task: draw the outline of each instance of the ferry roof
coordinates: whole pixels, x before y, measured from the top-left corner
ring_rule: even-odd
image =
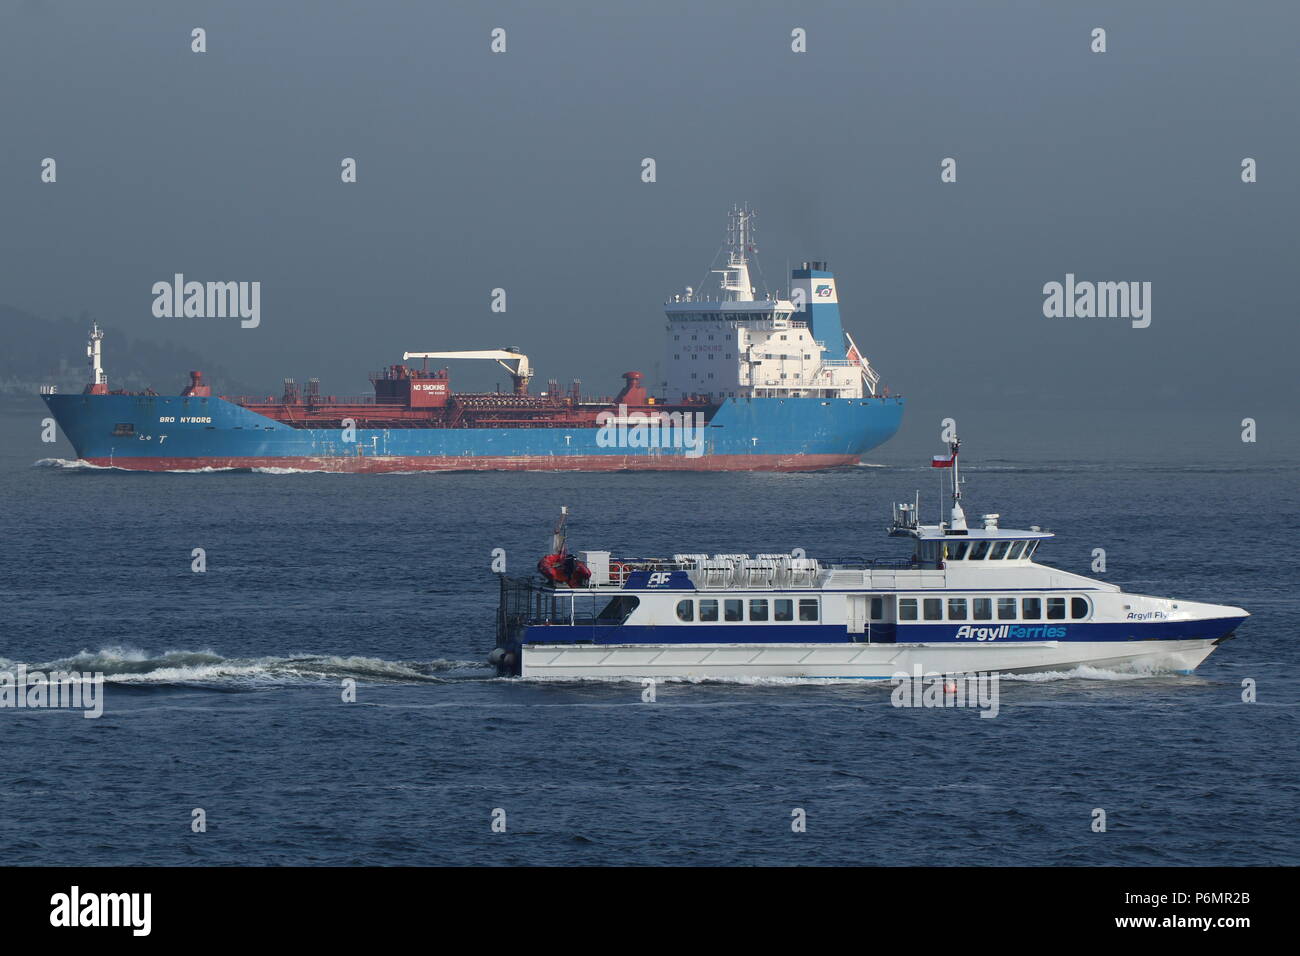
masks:
[[[920,526],[912,532],[918,540],[1041,540],[1054,537],[1054,533],[1038,530],[1023,530],[994,528],[975,528],[964,531],[955,531],[945,526]]]

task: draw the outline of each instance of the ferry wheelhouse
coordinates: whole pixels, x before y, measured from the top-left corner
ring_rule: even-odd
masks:
[[[1113,670],[1190,673],[1249,616],[1238,607],[1128,593],[1113,584],[1037,563],[1038,548],[1054,535],[1039,528],[1012,530],[999,527],[999,514],[985,514],[980,527],[969,527],[962,507],[957,462],[959,441],[934,464],[953,469],[951,519],[930,526],[919,523],[919,500],[895,506],[890,534],[914,540],[912,555],[902,559],[824,562],[796,553],[732,554],[677,553],[670,558],[617,558],[605,551],[567,552],[562,519],[537,579],[501,577],[497,645],[489,659],[500,673],[528,677],[837,678],[890,679],[900,675],[1069,671],[1084,666]]]

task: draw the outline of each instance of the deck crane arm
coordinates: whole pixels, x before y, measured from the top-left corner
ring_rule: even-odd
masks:
[[[494,360],[511,374],[516,394],[527,394],[527,388],[532,375],[532,370],[527,356],[516,349],[445,351],[433,352],[405,352],[402,360],[419,359],[479,359]]]

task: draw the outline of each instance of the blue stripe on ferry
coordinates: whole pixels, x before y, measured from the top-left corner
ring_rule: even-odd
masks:
[[[873,629],[873,643],[943,643],[980,644],[1056,641],[1075,642],[1107,642],[1216,639],[1229,634],[1244,620],[1241,616],[1197,621],[1159,622],[1086,622],[1005,624],[996,626],[944,624],[900,624],[895,635],[892,625]],[[527,627],[521,643],[559,644],[585,642],[600,644],[701,644],[866,643],[867,634],[849,634],[845,625],[792,623],[786,624],[620,625],[555,625]],[[1064,633],[1055,636],[1044,636],[1048,627]]]

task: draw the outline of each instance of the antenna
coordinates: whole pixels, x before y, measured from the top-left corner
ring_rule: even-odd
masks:
[[[551,554],[565,554],[566,542],[566,534],[565,529],[568,513],[567,506],[561,506],[560,515],[555,525],[552,538]]]
[[[750,277],[748,253],[757,251],[752,238],[752,224],[755,214],[748,206],[735,205],[729,215],[728,236],[724,246],[730,250],[725,268],[711,270],[722,275],[721,284],[724,294],[729,294],[725,301],[754,302],[754,288]]]
[[[958,454],[961,441],[955,434],[949,445],[952,464],[952,479],[953,487],[951,517],[951,530],[965,532],[967,528],[965,515],[960,503],[961,495]]]

